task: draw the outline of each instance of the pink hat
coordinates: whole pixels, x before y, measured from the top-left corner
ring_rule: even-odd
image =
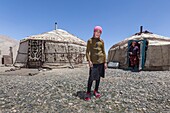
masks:
[[[102,27],[100,26],[95,26],[94,31],[94,33],[97,29],[98,30],[102,33]]]

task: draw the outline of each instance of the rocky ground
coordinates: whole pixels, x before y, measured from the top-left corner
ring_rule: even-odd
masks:
[[[106,69],[106,78],[101,80],[100,89],[102,96],[100,99],[96,99],[93,96],[91,101],[87,102],[83,100],[86,89],[86,85],[88,77],[88,68],[83,68],[69,69],[63,68],[65,69],[56,69],[47,71],[45,70],[34,70],[36,69],[28,70],[26,69],[6,71],[5,73],[3,69],[0,69],[0,113],[14,112],[21,113],[33,113],[40,112],[44,113],[48,112],[55,113],[78,113],[76,112],[85,113],[125,113],[123,112],[132,113],[160,113],[158,112],[166,113],[170,112],[170,72],[166,71],[157,71],[151,72],[147,71],[138,73],[116,69]]]

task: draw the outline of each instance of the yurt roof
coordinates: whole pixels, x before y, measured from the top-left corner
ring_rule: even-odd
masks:
[[[135,33],[137,34],[130,36],[132,37],[129,37],[118,43],[112,46],[110,49],[114,49],[118,47],[119,45],[120,48],[125,47],[126,47],[129,40],[138,40],[147,39],[149,41],[149,45],[169,45],[170,43],[170,38],[168,37],[163,36],[151,33],[152,32],[145,31],[141,33]]]
[[[26,38],[21,40],[21,42],[25,42],[24,41],[32,39],[33,40],[45,40],[59,42],[71,43],[81,45],[86,46],[86,42],[85,41],[66,31],[61,29],[59,29],[51,31],[36,35],[34,35],[27,37]]]

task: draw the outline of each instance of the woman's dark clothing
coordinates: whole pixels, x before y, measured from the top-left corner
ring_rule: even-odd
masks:
[[[139,59],[138,54],[139,56],[139,50],[138,46],[133,46],[135,47],[131,46],[129,50],[129,52],[132,54],[129,54],[130,58],[130,66],[133,67],[137,66],[138,68],[139,63]]]

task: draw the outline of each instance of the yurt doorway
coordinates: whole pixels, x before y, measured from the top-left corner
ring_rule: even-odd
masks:
[[[42,66],[43,62],[43,57],[42,59],[43,53],[44,41],[40,40],[29,40],[28,45],[28,59],[27,66],[30,68],[37,68]]]
[[[128,54],[127,52],[128,59],[127,57],[128,61],[127,59],[128,63],[128,69],[131,69],[135,71],[143,70],[145,65],[146,57],[146,53],[147,49],[148,41],[144,39],[145,40],[132,40],[128,41]]]

